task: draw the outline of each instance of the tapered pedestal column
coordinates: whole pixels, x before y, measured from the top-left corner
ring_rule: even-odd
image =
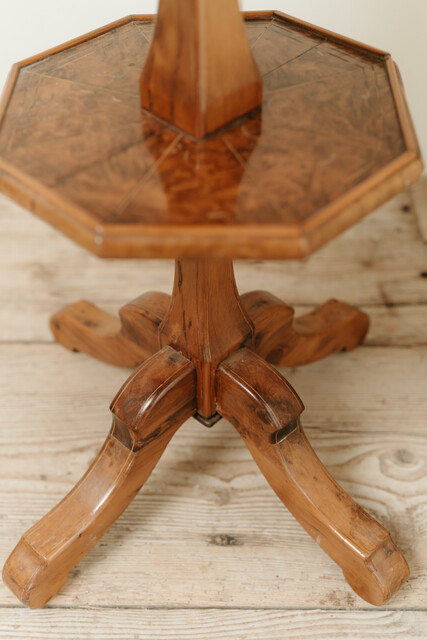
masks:
[[[142,106],[155,115],[198,139],[202,139],[262,105],[262,80],[251,51],[244,28],[243,17],[239,10],[238,0],[161,0],[153,40],[141,78],[140,86]]]

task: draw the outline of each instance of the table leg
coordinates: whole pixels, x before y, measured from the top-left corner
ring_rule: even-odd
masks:
[[[310,313],[295,319],[293,309],[271,294],[263,291],[255,291],[242,295],[242,302],[255,328],[255,351],[274,365],[286,367],[301,366],[321,359],[341,350],[351,350],[361,343],[369,328],[369,316],[346,303],[335,300],[330,300]]]
[[[148,358],[129,379],[112,403],[113,428],[97,458],[73,491],[23,537],[5,565],[4,579],[18,597],[31,607],[40,607],[61,588],[71,570],[114,522],[147,479],[175,431],[192,414],[209,427],[222,415],[234,424],[273,489],[306,530],[341,567],[349,584],[361,597],[378,606],[387,600],[408,577],[408,565],[386,530],[349,497],[324,468],[302,431],[299,420],[304,407],[296,393],[276,369],[263,359],[285,366],[294,366],[318,360],[338,350],[354,348],[363,338],[370,322],[366,314],[333,299],[315,311],[294,320],[294,310],[267,292],[252,292],[239,298],[230,260],[177,260],[173,297],[149,292],[121,309],[120,320],[85,302],[70,306],[52,318],[52,326],[56,339],[70,349],[80,350],[111,363],[131,367]]]
[[[119,311],[120,319],[106,312],[87,301],[83,300],[65,307],[51,318],[51,327],[55,340],[70,350],[83,352],[98,359],[113,365],[128,367],[135,367],[156,352],[160,348],[159,327],[165,315],[170,303],[170,296],[160,293],[147,293],[126,305]]]
[[[299,423],[299,416],[304,407],[295,392],[281,375],[258,356],[247,349],[243,349],[231,356],[220,365],[217,376],[217,400],[219,413],[231,422],[242,436],[256,462],[275,492],[305,529],[342,569],[346,580],[358,595],[372,604],[379,605],[388,600],[408,577],[409,571],[405,558],[392,540],[389,532],[351,499],[326,470],[311,447]]]
[[[136,370],[119,392],[112,404],[113,427],[96,459],[82,478],[66,497],[23,536],[6,563],[3,572],[5,582],[22,602],[32,608],[40,607],[61,589],[70,570],[88,553],[134,498],[153,470],[170,440],[181,424],[196,412],[196,383],[195,368],[190,361],[170,347],[165,347]]]

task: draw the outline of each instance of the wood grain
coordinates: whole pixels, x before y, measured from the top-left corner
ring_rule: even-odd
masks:
[[[167,606],[324,607],[360,607],[360,603],[343,581],[341,572],[302,531],[265,482],[233,428],[223,420],[210,431],[191,420],[180,429],[139,497],[75,572],[55,602],[55,606],[98,606],[101,602],[106,606]],[[298,379],[285,373],[310,401],[304,420],[308,436],[322,461],[339,482],[369,513],[385,524],[407,557],[412,571],[410,581],[388,606],[392,609],[426,606],[426,461],[425,422],[426,400],[423,376],[427,353],[420,360],[420,349],[361,349],[312,366],[314,370],[304,385],[310,367],[301,369]],[[107,404],[123,378],[123,371],[87,358],[83,368],[72,353],[45,345],[32,345],[32,357],[41,370],[36,380],[26,346],[12,345],[0,364],[3,372],[9,362],[8,375],[2,379],[1,397],[16,408],[1,433],[1,467],[0,500],[5,517],[1,520],[0,555],[3,561],[19,535],[58,501],[74,485],[97,452],[108,418]],[[13,605],[15,600],[5,587],[0,587],[0,603]],[[410,399],[410,422],[403,398]],[[375,385],[379,369],[382,373],[382,385]],[[351,363],[344,371],[338,363]],[[354,382],[358,377],[364,382],[361,387]],[[89,418],[93,430],[86,430]]]
[[[55,314],[50,321],[51,329],[56,342],[75,352],[80,351],[110,364],[127,367],[134,367],[140,364],[159,350],[160,344],[159,327],[165,316],[170,303],[170,297],[161,293],[148,293],[140,296],[120,309],[119,313],[120,319],[109,313],[84,300],[67,306]]]
[[[3,579],[20,601],[32,608],[44,606],[64,585],[69,573],[107,531],[148,477],[171,437],[190,414],[207,426],[213,426],[221,416],[229,418],[239,430],[239,414],[245,416],[255,443],[263,436],[263,416],[274,415],[273,401],[283,386],[282,405],[287,406],[294,397],[296,405],[284,419],[281,413],[279,432],[270,435],[280,447],[288,422],[295,426],[303,406],[278,373],[250,349],[257,348],[264,356],[280,364],[305,364],[323,358],[344,347],[352,349],[363,339],[369,324],[367,316],[346,305],[333,300],[315,312],[294,320],[287,307],[268,294],[260,292],[247,296],[246,304],[239,298],[231,260],[177,260],[174,286],[170,302],[159,293],[143,296],[121,309],[119,322],[112,316],[84,301],[63,309],[50,320],[54,336],[71,351],[82,350],[91,356],[113,364],[132,366],[154,353],[127,381],[112,403],[113,426],[107,441],[83,478],[63,500],[24,535],[4,565]],[[311,502],[302,499],[310,489],[310,484],[290,472],[289,465],[283,464],[283,474],[292,490],[291,510],[313,536],[317,530],[325,541],[321,544],[341,566],[347,580],[356,592],[372,604],[379,605],[390,598],[407,578],[409,571],[405,560],[385,529],[381,535],[374,529],[380,527],[346,496],[340,512],[335,494],[343,492],[322,467],[310,447],[297,442],[290,449],[291,465],[298,462],[299,451],[304,450],[302,467],[314,466],[329,499],[311,510]],[[249,378],[236,387],[232,362],[247,361]],[[250,390],[261,384],[264,404],[253,407]],[[275,490],[283,497],[276,481],[280,465],[273,474],[267,473],[268,465],[261,467]],[[313,475],[311,490],[313,496],[320,494]],[[346,545],[338,544],[342,538],[350,540]],[[262,420],[251,422],[254,415],[259,415]]]
[[[220,362],[244,343],[252,344],[253,326],[238,295],[232,262],[225,260],[200,259],[202,260],[177,260],[175,268],[175,279],[170,307],[160,327],[160,344],[170,345],[179,350],[195,364],[197,371],[197,385],[198,413],[205,418],[209,418],[215,414],[215,371]]]
[[[82,564],[56,600],[56,605],[98,606],[100,588],[104,594],[102,602],[109,606],[164,606],[264,606],[269,607],[358,606],[336,568],[302,532],[265,483],[233,429],[224,421],[209,431],[190,421],[180,429],[142,494]],[[412,573],[411,581],[389,607],[420,607],[425,601],[426,498],[425,387],[423,380],[427,359],[420,359],[420,349],[360,349],[356,351],[304,369],[289,378],[310,401],[305,420],[306,430],[323,463],[363,507],[385,524],[408,557]],[[9,370],[2,382],[1,396],[16,408],[1,433],[1,498],[2,509],[0,553],[4,560],[19,535],[60,499],[74,484],[95,455],[105,432],[108,402],[123,378],[123,371],[89,359],[82,365],[74,354],[45,345],[33,345],[29,362],[27,345],[9,345],[7,353],[3,345],[0,371]],[[16,600],[0,587],[1,602],[13,605]],[[34,378],[32,361],[39,363],[39,375]],[[380,371],[383,384],[375,385]],[[339,363],[351,363],[344,370]],[[93,431],[86,429],[89,418]]]
[[[160,0],[153,38],[140,81],[141,103],[145,109],[196,138],[201,139],[261,106],[262,102],[262,79],[253,57],[245,32],[244,23],[237,0],[183,0],[179,4],[172,0]]]
[[[338,351],[350,351],[362,342],[369,328],[369,316],[345,303],[331,300],[310,312],[295,318],[293,309],[268,292],[256,291],[242,295],[241,300],[254,326],[254,351],[269,362],[281,367],[295,367],[308,364],[324,358]]]
[[[367,337],[368,345],[421,345],[427,343],[427,329],[423,305],[427,304],[427,281],[420,275],[427,270],[427,258],[409,195],[403,194],[332,243],[303,264],[289,262],[286,266],[271,262],[242,262],[234,265],[240,292],[269,287],[275,295],[296,307],[297,313],[303,313],[332,296],[363,308],[371,316],[371,327]],[[174,266],[172,261],[147,261],[141,262],[117,261],[100,261],[1,195],[0,200],[0,230],[4,243],[0,258],[2,277],[0,316],[0,340],[48,341],[52,339],[46,319],[64,305],[84,297],[115,315],[126,300],[134,298],[143,290],[150,290],[154,285],[165,294],[171,294]],[[108,291],[101,285],[108,280]]]
[[[348,583],[359,596],[371,604],[381,605],[388,601],[409,577],[409,568],[403,555],[392,540],[389,532],[353,501],[325,469],[307,440],[300,423],[300,416],[304,407],[299,397],[286,380],[259,356],[245,348],[233,354],[219,366],[216,379],[218,412],[229,420],[243,438],[256,463],[277,495],[309,534],[341,568]]]
[[[425,243],[427,240],[427,177],[425,176],[418,181],[411,191],[413,206],[416,213],[422,237]]]
[[[48,602],[63,586],[70,572],[93,547],[130,503],[148,478],[175,432],[196,410],[196,385],[195,368],[187,359],[169,347],[165,347],[136,370],[119,391],[111,405],[113,426],[102,448],[87,472],[66,497],[34,526],[24,534],[4,565],[2,578],[20,601],[32,608],[39,608]]]
[[[405,482],[408,482],[408,467],[410,467],[410,473],[412,476],[411,487],[415,482],[417,486],[422,486],[422,484],[425,474],[423,470],[422,448],[414,446],[414,450],[418,455],[417,457],[411,450],[403,449],[397,449],[391,454],[389,450],[384,451],[384,442],[394,442],[392,433],[391,438],[388,435],[389,441],[385,438],[382,442],[382,453],[379,457],[381,471],[387,479],[388,484],[387,486],[397,482],[398,484],[405,476]],[[307,223],[306,230],[310,231],[311,248],[318,246],[326,241],[326,239],[331,230],[328,226],[334,219],[338,210],[333,208],[327,211],[321,211],[313,217],[312,223]],[[209,538],[210,544],[227,549],[239,546],[239,537],[219,532]],[[74,206],[72,209],[72,217],[75,217],[80,225],[80,231],[85,242],[90,245],[93,240],[93,231],[89,230],[83,230],[87,216],[84,210]],[[350,205],[351,198],[345,198],[341,200],[338,198],[338,208],[341,208],[344,212],[341,217],[341,228],[349,224],[349,222],[355,214]],[[398,91],[398,95],[393,95],[396,99],[396,107],[399,114],[406,114],[406,107],[404,103],[402,95],[400,93],[400,88],[396,89],[396,77],[393,81],[392,75],[391,62],[387,61],[387,65],[392,83],[393,91]],[[371,206],[373,202],[378,201],[379,196],[378,192],[373,198],[373,193],[368,191],[369,192],[362,197],[362,190],[356,194],[361,197],[360,201],[362,209],[366,207]],[[411,133],[410,124],[406,121],[401,123],[406,146],[410,147],[413,142],[413,139],[411,143]],[[256,37],[253,41],[254,46],[261,35],[267,33],[262,30],[262,25],[251,24],[253,31],[259,30]],[[397,171],[400,171],[406,162],[409,161],[409,157],[404,154],[399,162],[392,167]],[[402,296],[403,286],[403,278],[398,286],[393,287],[393,290],[397,296]],[[389,194],[389,190],[390,184],[385,180],[383,189],[381,192],[381,197],[384,198]],[[20,443],[16,443],[18,447],[21,446],[23,447],[28,446],[28,442],[26,438],[27,432],[25,431]],[[250,152],[245,159],[246,162],[253,161],[255,148],[250,148]],[[367,499],[372,500],[372,488],[368,482],[366,486],[367,491],[366,493]],[[170,146],[166,145],[165,152],[165,158],[174,148],[174,142],[173,140]],[[411,535],[411,530],[409,529],[404,531],[407,538],[408,547],[412,539]],[[412,434],[407,434],[406,442],[411,442],[416,443]],[[271,556],[270,566],[273,571],[275,566],[277,566],[277,559],[275,564],[272,556]],[[385,172],[379,172],[378,176],[378,180],[385,178]],[[353,52],[357,51],[357,56],[361,53],[352,43],[351,47]],[[268,41],[270,36],[274,36],[275,29],[273,28],[266,38]],[[380,56],[384,54],[370,50],[370,52],[375,58],[376,54]],[[317,31],[313,29],[312,30],[311,38],[314,34],[317,36],[322,35]],[[342,449],[342,443],[334,444],[340,452]],[[28,190],[23,197],[30,200],[30,193]],[[372,447],[377,442],[377,438],[373,436],[372,443]],[[72,63],[73,52],[69,51],[70,55],[69,63]],[[416,562],[420,557],[414,559],[416,568],[422,567],[422,564],[417,566]],[[399,176],[399,179],[403,179],[408,178],[408,173],[403,176]],[[332,594],[329,594],[329,602],[334,601]],[[412,296],[417,289],[417,285],[416,284],[411,294]],[[10,433],[16,442],[16,433]],[[65,229],[66,223],[63,219],[61,223]],[[99,378],[104,384],[104,376],[100,376]],[[249,503],[242,500],[241,502],[242,506]],[[173,482],[170,485],[175,488],[177,483]],[[20,179],[19,175],[15,173],[15,179]],[[339,231],[339,226],[335,226],[335,232]],[[45,421],[45,414],[41,411],[41,415]],[[405,499],[408,500],[407,494],[403,491]],[[67,78],[61,77],[61,81],[67,81]],[[259,585],[258,583],[255,591],[259,592]],[[411,276],[409,280],[412,286],[413,281]],[[394,377],[396,374],[395,370],[391,370]],[[378,410],[378,415],[381,416],[382,412]],[[129,228],[132,232],[132,226],[130,223]],[[421,287],[418,286],[418,291],[422,291]],[[144,31],[144,36],[147,40],[147,35]],[[231,191],[236,191],[235,185]],[[378,472],[373,476],[378,478]],[[416,169],[419,170],[419,164],[418,162]],[[314,47],[312,51],[316,52],[316,47]],[[314,53],[309,51],[308,50],[307,54]],[[46,201],[42,204],[46,207]],[[386,300],[386,294],[382,297]],[[196,551],[197,547],[195,544],[194,548]],[[42,195],[46,196],[47,191]],[[420,371],[415,367],[416,372]],[[244,158],[244,154],[242,152],[242,158]],[[318,425],[320,430],[322,425]],[[224,464],[224,468],[229,466]],[[298,536],[294,536],[296,541]],[[417,578],[419,578],[418,571],[417,573]],[[128,33],[130,34],[131,30],[129,29]],[[259,593],[253,594],[259,596]],[[396,185],[401,183],[395,182]],[[375,186],[374,182],[371,186]],[[415,261],[411,264],[415,265]],[[262,514],[266,514],[264,510]],[[351,56],[354,60],[354,55]],[[177,145],[180,143],[177,140]],[[149,161],[149,156],[146,157]],[[261,526],[259,531],[262,531]],[[251,585],[248,582],[248,587]],[[41,205],[40,210],[43,208]],[[131,250],[129,255],[132,254]],[[125,26],[123,22],[123,28]],[[347,209],[344,207],[350,207]],[[411,400],[413,397],[411,394]],[[413,518],[413,512],[411,516]],[[227,564],[225,561],[225,567]],[[28,421],[30,424],[31,420]],[[400,383],[401,378],[399,378]],[[350,380],[350,382],[355,382]],[[177,562],[177,567],[179,566]]]
[[[0,636],[6,640],[57,638],[59,627],[63,636],[107,638],[134,635],[187,638],[202,632],[220,638],[231,631],[237,637],[275,637],[340,638],[424,637],[426,612],[426,475],[425,424],[426,318],[427,284],[419,275],[427,266],[427,258],[408,195],[402,195],[311,258],[308,263],[242,263],[235,266],[241,291],[267,287],[303,312],[332,295],[366,307],[372,321],[367,346],[299,370],[282,370],[303,397],[311,398],[305,414],[305,428],[319,457],[344,488],[391,531],[408,558],[412,574],[410,582],[384,611],[360,610],[335,566],[318,549],[273,495],[232,428],[224,420],[213,430],[200,429],[192,420],[182,427],[138,499],[83,562],[51,609],[28,613],[15,607],[15,597],[0,584]],[[0,403],[5,419],[0,430],[0,563],[22,533],[69,491],[96,454],[108,420],[107,405],[123,379],[123,371],[53,346],[46,318],[62,306],[84,295],[114,314],[123,302],[152,287],[167,293],[172,289],[173,262],[101,262],[2,196],[0,223],[2,241],[0,291]],[[218,605],[220,610],[199,610]]]
[[[153,24],[145,15],[125,20],[44,57],[22,62],[16,81],[12,77],[4,103],[6,109],[0,130],[0,185],[4,192],[94,253],[106,257],[202,257],[209,252],[219,258],[269,258],[298,259],[312,253],[418,178],[422,165],[399,78],[388,56],[279,14],[249,14],[246,21],[253,54],[263,75],[264,91],[262,114],[253,115],[208,140],[196,142],[140,110],[138,83],[141,70],[148,53]]]
[[[366,640],[381,640],[385,637],[397,640],[407,638],[425,640],[424,630],[427,619],[427,614],[422,611],[328,611],[316,610],[304,611],[256,610],[252,609],[172,610],[106,610],[95,608],[91,610],[45,610],[32,613],[30,618],[24,611],[16,610],[0,631],[0,640],[53,640],[57,640],[58,628],[61,628],[61,637],[65,640],[73,640],[77,637],[87,640],[122,640],[125,629],[126,636],[141,640],[188,640],[193,637],[205,640],[221,640],[225,637],[235,640],[264,640],[267,633],[270,640],[283,640],[284,634],[291,640],[324,640],[325,636],[334,640],[353,640],[361,636]]]

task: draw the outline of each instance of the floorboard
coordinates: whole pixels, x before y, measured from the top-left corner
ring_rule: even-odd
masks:
[[[214,610],[135,610],[129,609],[109,610],[95,608],[87,610],[47,609],[42,611],[30,612],[20,610],[14,611],[13,621],[6,623],[0,631],[0,640],[59,640],[72,640],[78,639],[97,640],[265,640],[351,640],[394,640],[425,640],[425,630],[427,623],[427,614],[422,611],[361,611],[305,610],[295,611],[247,609]]]
[[[421,220],[427,207],[427,194],[421,186],[416,194],[404,193],[304,262],[240,262],[235,267],[240,290],[268,289],[304,313],[332,296],[365,308],[371,317],[371,329],[364,347],[300,369],[281,369],[305,402],[304,427],[321,460],[347,491],[390,530],[409,560],[412,578],[386,606],[375,610],[357,597],[344,582],[340,571],[305,533],[270,490],[236,432],[225,420],[209,431],[191,419],[179,430],[145,488],[95,549],[74,569],[65,588],[44,610],[32,612],[22,608],[2,583],[0,587],[0,640],[89,639],[225,639],[426,638],[427,618],[427,278],[427,257]],[[109,403],[129,372],[62,349],[52,341],[47,318],[64,305],[84,297],[115,313],[121,304],[147,290],[171,291],[173,272],[172,261],[102,261],[90,255],[8,200],[0,196],[0,437],[0,564],[23,533],[74,485],[96,454],[110,427]]]

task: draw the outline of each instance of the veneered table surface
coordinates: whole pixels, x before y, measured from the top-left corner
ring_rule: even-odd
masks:
[[[138,84],[154,28],[150,17],[131,17],[57,50],[16,66],[4,94],[0,132],[0,185],[4,191],[90,250],[104,257],[166,257],[297,258],[306,256],[412,182],[421,172],[422,164],[395,65],[387,55],[357,45],[275,13],[246,16],[246,27],[252,50],[263,77],[264,97],[262,110],[200,143],[141,110]]]

